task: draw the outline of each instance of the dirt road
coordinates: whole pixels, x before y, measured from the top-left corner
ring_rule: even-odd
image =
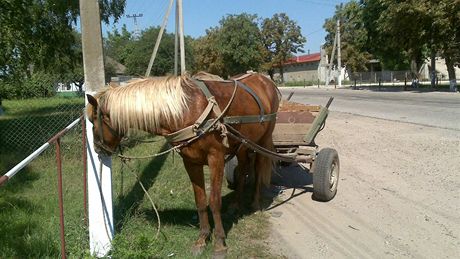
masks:
[[[295,196],[291,198],[292,189],[287,189],[276,200],[274,204],[285,202],[269,211],[273,225],[271,240],[271,246],[274,253],[287,258],[458,258],[460,251],[460,131],[366,117],[332,111],[329,116],[325,129],[317,136],[316,141],[320,147],[331,147],[337,149],[340,157],[341,169],[337,195],[332,201],[325,203],[316,202],[311,199],[311,177],[305,174],[298,174],[301,184],[309,184],[306,189],[296,189]],[[298,168],[292,167],[287,171],[295,174],[299,172]]]

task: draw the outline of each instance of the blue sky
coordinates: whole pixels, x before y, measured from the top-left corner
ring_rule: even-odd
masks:
[[[221,19],[228,14],[239,14],[245,12],[251,14],[256,14],[262,18],[270,18],[276,13],[285,13],[301,27],[303,35],[307,38],[307,43],[303,46],[306,53],[309,49],[312,53],[319,52],[320,45],[324,43],[325,32],[323,26],[325,19],[333,16],[337,4],[348,2],[344,0],[183,0],[184,26],[185,34],[193,37],[197,37],[205,35],[206,29],[217,26]],[[125,23],[129,31],[133,31],[135,27],[133,19],[127,19],[126,14],[138,14],[142,13],[143,17],[137,19],[138,25],[140,30],[153,26],[160,26],[170,0],[127,0],[127,4],[124,17],[116,24],[107,25],[103,25],[103,32],[105,37],[107,31],[111,31],[114,27],[119,28]],[[168,21],[167,32],[174,32],[174,10],[172,10]]]

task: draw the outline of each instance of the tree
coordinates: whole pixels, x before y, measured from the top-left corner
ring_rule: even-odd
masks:
[[[220,21],[219,36],[217,39],[217,44],[221,52],[221,56],[225,65],[225,72],[224,76],[233,75],[246,72],[248,70],[259,70],[263,60],[260,50],[262,49],[260,29],[259,31],[257,20],[257,16],[244,13],[237,15],[229,15]]]
[[[335,14],[332,18],[326,19],[324,27],[327,32],[325,47],[327,53],[331,53],[333,45],[334,39],[336,36],[337,20],[340,20],[341,26],[341,53],[342,63],[350,72],[363,71],[367,70],[366,64],[372,57],[366,45],[368,37],[368,33],[364,26],[363,17],[363,10],[357,1],[352,1],[345,4],[342,8],[338,5],[336,8]]]
[[[16,82],[19,88],[24,78],[29,78],[36,72],[46,71],[61,75],[74,68],[82,57],[75,47],[78,43],[75,38],[73,26],[76,22],[79,15],[78,1],[34,0],[11,0],[0,2],[0,80],[7,80]],[[111,16],[116,21],[123,13],[126,0],[101,0],[101,17],[104,22],[108,23]]]
[[[259,70],[263,61],[262,52],[263,48],[260,31],[257,22],[257,16],[244,13],[237,15],[228,15],[221,20],[219,26],[207,30],[206,36],[200,38],[195,45],[196,57],[196,68],[200,70],[204,70],[212,72],[225,77],[237,74],[244,73],[248,70]]]
[[[456,91],[457,84],[454,66],[460,64],[460,30],[459,26],[460,22],[460,0],[442,0],[438,1],[430,0],[425,0],[425,4],[430,7],[432,17],[433,17],[432,29],[433,41],[433,47],[436,48],[445,59],[451,88],[451,91]]]
[[[273,81],[273,76],[275,67],[279,68],[281,79],[284,83],[283,69],[284,63],[296,53],[303,52],[302,47],[306,40],[306,38],[302,36],[301,29],[296,22],[291,20],[284,12],[280,14],[274,14],[272,18],[268,18],[264,19],[261,26],[262,40],[265,50],[265,67]]]
[[[137,40],[132,37],[132,34],[127,31],[124,25],[120,34],[117,29],[108,33],[108,37],[105,42],[105,51],[107,55],[126,66],[126,73],[133,75],[143,76],[147,68],[160,28],[161,27],[151,27],[142,31],[140,36]],[[156,58],[151,71],[152,75],[161,76],[173,73],[174,67],[174,34],[170,33],[164,32],[157,54]],[[186,36],[185,41],[186,63],[190,70],[194,63],[194,57],[191,45],[192,39]]]
[[[460,0],[409,0],[405,1],[389,0],[361,0],[361,4],[363,9],[363,20],[369,36],[368,46],[372,46],[372,53],[386,60],[393,59],[393,63],[400,64],[404,62],[404,56],[410,60],[410,67],[413,74],[417,74],[419,65],[426,57],[431,56],[432,61],[438,53],[445,58],[449,76],[451,81],[452,89],[456,87],[455,73],[454,66],[458,62],[460,55],[460,50],[459,46],[460,38],[460,30],[458,25],[460,21]]]
[[[206,31],[206,35],[197,39],[198,40],[194,41],[193,48],[196,54],[195,56],[196,60],[195,72],[201,71],[205,71],[214,74],[220,75],[224,75],[225,67],[222,56],[222,54],[219,50],[217,42],[218,42],[219,31],[217,27],[215,28],[211,28]]]
[[[120,32],[115,27],[112,32],[108,32],[108,35],[106,39],[104,39],[104,51],[106,56],[108,56],[121,63],[125,63],[126,56],[128,53],[126,47],[133,41],[132,34],[127,29],[124,23]]]

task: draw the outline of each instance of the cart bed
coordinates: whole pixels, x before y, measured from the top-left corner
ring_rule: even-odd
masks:
[[[326,107],[315,105],[307,105],[283,100],[280,105],[277,117],[276,125],[273,134],[273,139],[275,147],[286,146],[304,146],[313,145],[315,136],[319,131],[327,116],[328,111]]]

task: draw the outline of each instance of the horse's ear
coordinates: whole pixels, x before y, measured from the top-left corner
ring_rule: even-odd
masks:
[[[90,94],[86,94],[87,98],[89,103],[96,108],[97,108],[98,104],[96,99],[91,95]]]

